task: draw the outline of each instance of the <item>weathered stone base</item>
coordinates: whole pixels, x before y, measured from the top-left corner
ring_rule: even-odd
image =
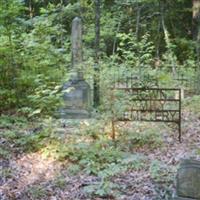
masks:
[[[63,119],[86,119],[91,117],[91,116],[90,112],[89,112],[85,110],[81,110],[67,109],[62,109],[59,114],[61,115],[59,116]]]
[[[64,103],[65,105],[59,110],[60,116],[60,118],[67,119],[79,119],[90,118],[91,106],[91,100],[90,87],[88,83],[83,79],[79,77],[72,79],[66,83],[64,84],[63,88],[64,94],[63,99],[64,97]]]

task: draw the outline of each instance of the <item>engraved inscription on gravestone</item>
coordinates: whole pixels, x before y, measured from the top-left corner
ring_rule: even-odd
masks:
[[[83,76],[82,47],[82,23],[80,18],[76,17],[72,22],[72,26],[71,43],[72,47],[71,51],[72,55],[72,71],[70,80],[66,83],[65,83],[63,87],[64,93],[64,107],[60,111],[62,119],[63,118],[73,119],[83,118],[87,118],[90,116],[91,102],[90,85],[84,80]]]

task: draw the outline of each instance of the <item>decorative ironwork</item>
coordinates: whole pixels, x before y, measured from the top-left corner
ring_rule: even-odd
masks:
[[[113,88],[113,94],[114,104],[118,106],[119,113],[113,104],[113,114],[115,114],[113,121],[135,121],[158,122],[175,123],[178,125],[179,133],[179,141],[181,141],[181,89],[173,88],[139,88],[129,87],[117,87]],[[115,134],[113,131],[113,137]]]

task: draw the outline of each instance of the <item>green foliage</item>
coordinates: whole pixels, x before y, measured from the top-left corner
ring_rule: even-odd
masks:
[[[132,83],[138,86],[149,86],[146,84],[151,84],[150,81],[156,78],[155,73],[156,70],[152,70],[153,53],[154,47],[152,43],[149,38],[148,34],[144,35],[140,41],[138,41],[133,33],[125,34],[126,33],[121,33],[117,35],[119,41],[119,45],[117,49],[117,53],[103,61],[105,63],[101,63],[101,67],[100,82],[104,92],[117,81],[122,82],[120,83],[126,82],[126,78],[134,77],[137,79]]]
[[[172,189],[170,186],[174,181],[174,175],[176,171],[176,170],[175,166],[174,168],[168,166],[164,163],[157,160],[156,160],[152,162],[150,168],[150,173],[151,177],[155,183],[155,189],[157,193],[157,199],[161,200],[162,199],[171,199],[172,197]]]
[[[85,124],[81,126],[82,130],[83,131],[81,131],[83,135],[87,136],[95,140],[105,138],[106,134],[106,132],[107,122],[102,119],[96,119],[98,120],[93,120],[88,123]]]
[[[200,96],[196,95],[195,96],[186,98],[183,103],[185,109],[197,115],[199,115],[200,111],[200,108],[199,104],[200,100]]]
[[[134,155],[123,153],[121,157],[119,157],[117,162],[112,161],[112,163],[106,163],[106,168],[102,169],[98,169],[98,171],[97,175],[101,178],[101,182],[98,182],[92,185],[89,185],[84,187],[84,191],[90,195],[91,196],[96,195],[102,197],[117,197],[119,194],[119,190],[121,186],[112,182],[110,178],[126,171],[129,169],[138,170],[143,168],[144,167],[145,157],[144,157],[140,155]],[[106,162],[106,157],[104,157],[104,162]],[[95,166],[91,166],[89,167],[93,167]],[[110,161],[110,160],[111,159],[107,160]]]
[[[110,146],[104,142],[102,144],[102,141],[98,141],[91,144],[84,143],[80,143],[74,146],[72,150],[68,152],[67,151],[66,158],[67,158],[73,162],[78,162],[87,174],[96,174],[100,171],[108,167],[111,163],[115,163],[117,164],[120,160],[122,154],[119,150],[114,148],[115,147]]]
[[[145,128],[147,126],[143,125],[143,127],[141,124],[141,127],[137,126],[133,129],[131,129],[129,128],[120,130],[120,135],[118,141],[119,139],[119,146],[121,143],[123,149],[124,148],[129,150],[129,151],[135,148],[136,147],[148,146],[148,148],[153,148],[151,149],[157,148],[162,146],[162,136],[158,127],[150,128],[151,127]],[[123,145],[124,144],[126,145]]]
[[[17,136],[16,132],[15,132],[12,130],[8,130],[3,132],[2,131],[1,136],[9,140],[12,140],[17,138]]]
[[[0,62],[1,81],[0,82],[0,98],[1,102],[0,106],[0,110],[7,109],[14,107],[17,102],[17,91],[14,89],[16,85],[16,77],[18,73],[18,68],[20,64],[21,60],[19,54],[18,45],[20,41],[20,32],[23,31],[23,27],[20,23],[21,20],[20,15],[22,14],[23,6],[22,2],[15,0],[10,0],[6,1],[2,0],[0,2],[0,39],[0,57],[2,58]]]
[[[5,179],[7,178],[11,178],[13,173],[11,169],[9,168],[1,168],[0,171],[1,177]]]
[[[61,99],[62,93],[60,92],[61,86],[54,86],[54,84],[50,85],[50,82],[49,85],[45,84],[41,84],[40,86],[36,88],[34,94],[28,96],[28,99],[30,102],[32,106],[33,104],[32,108],[34,111],[29,113],[29,117],[39,114],[43,113],[44,114],[52,114],[61,104]]]
[[[74,175],[78,174],[81,170],[80,165],[79,164],[75,164],[71,163],[68,168],[68,172],[70,175]]]
[[[37,133],[26,135],[16,140],[16,142],[19,146],[24,148],[28,151],[34,151],[39,150],[45,156],[49,157],[49,156],[62,161],[67,160],[73,164],[68,169],[70,173],[75,174],[80,171],[84,171],[88,174],[92,174],[100,176],[105,178],[109,177],[126,170],[131,169],[139,169],[143,167],[143,163],[145,162],[145,158],[142,156],[129,154],[125,152],[114,146],[112,141],[109,140],[107,134],[100,133],[100,136],[98,136],[98,141],[93,135],[97,135],[93,129],[93,134],[88,134],[90,129],[86,129],[87,131],[78,135],[70,136],[66,138],[58,135],[55,127],[51,125]]]
[[[38,133],[33,133],[26,135],[24,135],[20,137],[15,140],[16,146],[17,146],[23,149],[23,151],[32,152],[37,151],[43,147],[45,147],[49,136],[51,132],[48,132],[51,130],[47,129],[45,129]]]
[[[111,177],[127,170],[138,170],[144,167],[146,160],[144,156],[136,154],[128,154],[127,152],[133,152],[135,147],[157,148],[163,146],[159,128],[140,128],[121,130],[116,127],[117,131],[116,143],[110,140],[108,135],[110,131],[107,127],[111,120],[119,116],[123,113],[131,99],[122,93],[115,93],[119,100],[114,102],[111,88],[116,80],[123,86],[125,79],[131,75],[137,77],[133,85],[139,87],[158,86],[173,87],[187,87],[175,80],[178,71],[190,80],[199,75],[193,70],[196,65],[195,45],[192,36],[194,32],[194,23],[191,23],[191,2],[185,0],[173,1],[165,1],[151,0],[101,1],[101,31],[99,60],[95,62],[94,42],[95,38],[94,1],[77,0],[65,1],[42,1],[36,0],[31,2],[18,0],[0,0],[0,113],[17,113],[17,117],[2,115],[0,119],[1,136],[8,144],[13,143],[14,147],[27,152],[40,151],[46,156],[50,156],[62,161],[68,160],[73,164],[67,169],[72,175],[81,171],[100,177],[101,181],[93,186],[85,186],[85,191],[91,195],[97,195],[109,199],[109,194],[115,196],[118,186],[111,181]],[[54,121],[50,120],[44,127],[38,130],[33,129],[24,132],[24,127],[28,123],[26,119],[18,116],[22,115],[31,118],[52,115],[56,112],[62,103],[62,83],[68,79],[71,65],[70,45],[71,21],[77,15],[82,18],[84,26],[83,32],[84,60],[84,75],[89,83],[93,86],[93,76],[99,74],[101,95],[100,115],[96,115],[100,122],[95,121],[83,128],[79,127],[82,133],[74,136],[60,134],[54,125]],[[152,180],[159,182],[162,178],[167,182],[166,165],[154,162],[150,168]],[[185,107],[195,113],[199,112],[199,97],[195,96],[183,102]],[[34,199],[44,199],[47,192],[38,186],[30,188],[29,192]],[[11,154],[7,147],[2,146],[0,150],[0,156],[7,159]],[[65,180],[58,179],[56,185],[61,188],[65,187]],[[94,70],[94,66],[99,66],[99,70]],[[78,127],[78,123],[73,124]]]
[[[45,198],[48,194],[48,193],[42,186],[38,185],[34,185],[30,187],[29,187],[26,192],[28,195],[29,196],[31,196],[31,199],[36,200],[41,199],[41,200]]]
[[[0,111],[4,112],[11,109],[17,110],[21,113],[29,116],[46,115],[51,115],[61,104],[59,91],[55,92],[57,86],[61,86],[63,81],[69,77],[70,59],[70,47],[71,21],[78,14],[82,18],[84,26],[84,32],[83,39],[84,43],[85,77],[89,80],[95,74],[94,69],[94,60],[95,56],[94,47],[95,32],[94,7],[94,1],[58,1],[54,0],[50,2],[46,1],[32,1],[30,5],[27,1],[15,0],[0,0],[0,59],[0,89]],[[140,78],[136,85],[143,86],[154,86],[153,80],[157,79],[161,86],[173,86],[177,84],[172,80],[171,67],[178,68],[182,65],[191,65],[187,69],[195,65],[194,44],[191,40],[190,36],[193,29],[190,18],[191,14],[191,6],[188,2],[184,0],[176,2],[165,2],[163,13],[166,30],[162,27],[160,14],[161,10],[159,1],[155,0],[149,1],[145,0],[137,1],[129,0],[131,1],[101,1],[101,29],[99,65],[101,69],[100,71],[101,93],[107,96],[109,83],[113,83],[114,77],[119,70],[123,74],[120,78],[133,72]],[[163,31],[167,32],[169,42],[166,43],[166,35]],[[160,64],[156,65],[156,59]]]
[[[92,185],[86,186],[84,187],[84,191],[90,195],[91,196],[98,196],[102,197],[107,198],[117,197],[118,193],[117,194],[116,189],[118,189],[121,187],[117,184],[114,184],[113,182],[106,180],[108,181],[103,181],[100,183],[99,183]]]
[[[140,156],[135,155],[127,154],[114,147],[109,145],[107,142],[98,141],[91,143],[81,143],[72,145],[68,144],[68,145],[61,144],[57,146],[56,151],[52,150],[57,153],[56,154],[57,158],[62,160],[67,159],[73,163],[77,163],[79,165],[72,165],[69,169],[70,173],[75,173],[81,170],[85,171],[88,174],[92,174],[97,175],[104,178],[109,177],[128,169],[140,169],[143,165],[144,158]]]
[[[1,115],[0,118],[0,127],[3,128],[10,128],[14,126],[12,125],[20,126],[18,127],[22,127],[27,123],[27,119],[24,117],[5,115]],[[12,133],[14,134],[11,130],[11,135]]]
[[[41,109],[40,113],[49,114],[58,108],[60,104],[59,86],[61,85],[63,75],[66,65],[65,63],[69,62],[69,56],[65,53],[69,48],[68,38],[63,41],[63,36],[65,32],[61,24],[57,24],[55,23],[57,16],[53,11],[48,17],[44,14],[32,20],[28,20],[22,19],[22,21],[27,23],[19,23],[21,15],[22,15],[23,3],[19,1],[8,1],[0,8],[3,9],[0,18],[1,29],[2,33],[0,39],[1,43],[0,48],[0,56],[5,58],[1,60],[1,71],[2,79],[0,83],[1,87],[0,94],[1,92],[1,98],[0,110],[12,108],[20,108],[20,110],[30,115],[39,114],[38,109]],[[28,31],[24,31],[27,27]],[[5,16],[7,20],[4,20]]]
[[[64,177],[63,176],[60,176],[56,177],[56,179],[54,181],[55,186],[61,189],[64,189],[65,188],[67,183]]]
[[[4,148],[0,147],[0,158],[8,158],[10,153],[9,151]]]
[[[156,160],[152,162],[150,168],[150,172],[152,179],[153,179],[158,182],[163,181],[167,181],[165,180],[163,179],[166,178],[168,179],[169,178],[168,174],[169,172],[167,168],[168,166],[163,163],[158,161],[159,160]]]
[[[23,10],[25,9],[24,6],[24,5],[21,0],[10,0],[4,1],[6,0],[1,0],[0,3],[0,14],[1,12],[0,19],[0,23],[2,26],[0,30],[1,31],[7,34],[11,34],[11,32],[16,30],[16,27],[18,31],[19,29],[18,25],[20,21],[20,19],[18,18]]]
[[[125,34],[126,33],[121,33],[117,35],[119,42],[119,46],[117,50],[117,51],[120,56],[120,61],[124,63],[128,66],[136,68],[143,68],[149,66],[152,61],[152,59],[154,47],[151,41],[149,41],[149,37],[151,37],[147,34],[142,37],[140,41],[138,41],[133,33]]]

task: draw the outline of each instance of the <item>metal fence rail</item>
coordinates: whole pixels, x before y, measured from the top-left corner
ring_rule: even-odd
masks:
[[[113,108],[113,113],[115,116],[113,119],[113,124],[117,121],[138,121],[153,122],[157,122],[174,123],[178,125],[178,131],[179,133],[178,138],[181,142],[181,89],[175,88],[142,88],[126,87],[122,87],[116,87],[112,88],[114,104],[118,104],[123,108],[121,113],[117,113],[114,105]],[[115,136],[115,131],[113,128],[113,139]],[[123,103],[124,99],[126,101]]]

